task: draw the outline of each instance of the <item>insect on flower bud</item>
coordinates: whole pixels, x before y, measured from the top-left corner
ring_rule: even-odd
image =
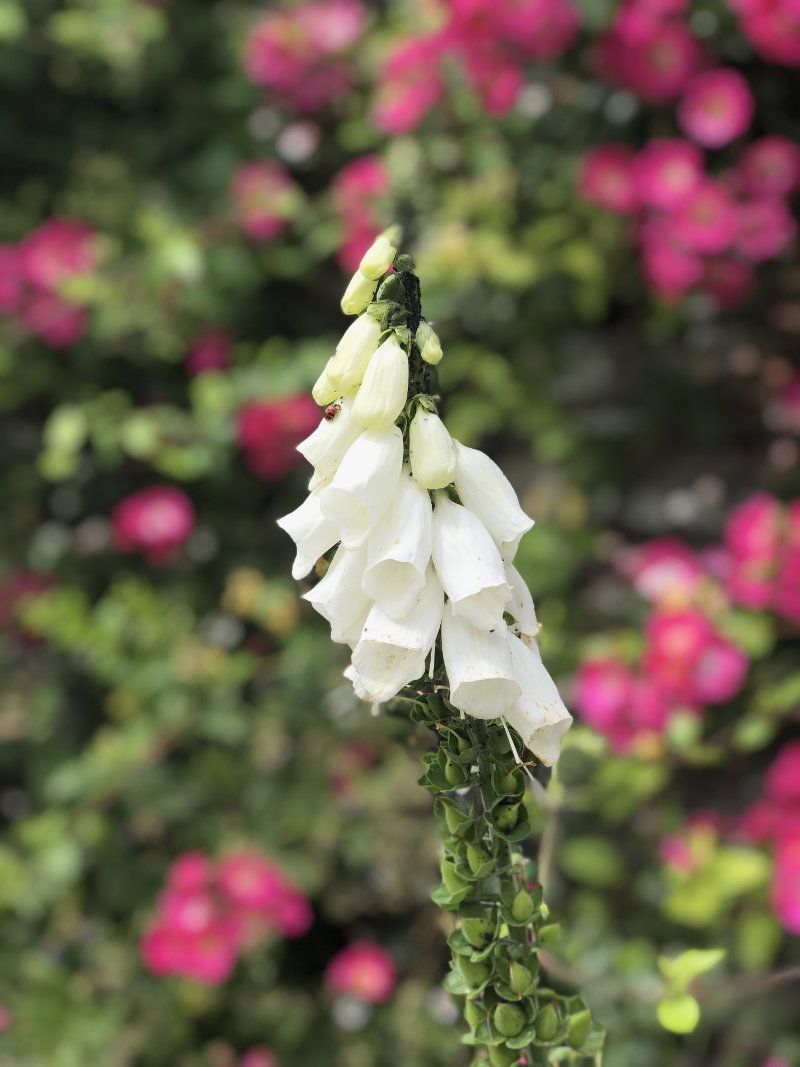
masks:
[[[351,315],[357,315],[362,313],[370,303],[375,291],[376,283],[374,279],[368,278],[358,269],[348,284],[341,301],[341,306],[343,313]]]
[[[444,488],[452,482],[456,467],[456,457],[454,444],[447,430],[438,415],[419,406],[411,422],[409,432],[409,459],[413,478],[422,488],[431,490]]]
[[[362,258],[358,269],[367,278],[376,280],[384,274],[392,264],[397,251],[396,245],[391,238],[395,235],[390,231],[386,231],[375,239]]]
[[[442,347],[438,336],[428,323],[421,323],[417,330],[416,337],[416,342],[419,348],[422,360],[431,365],[436,365],[441,361],[443,354]]]
[[[408,391],[409,367],[407,354],[393,334],[375,352],[368,365],[354,402],[353,416],[357,423],[368,429],[380,429],[390,427],[399,416],[405,404]]]
[[[339,391],[340,395],[353,391],[360,385],[370,360],[378,346],[381,330],[380,324],[370,316],[365,314],[359,316],[346,330],[337,346],[335,354],[329,361],[326,369],[329,379]]]
[[[340,394],[337,388],[333,383],[330,377],[329,372],[333,360],[330,359],[312,388],[312,398],[320,407],[325,407],[338,397]]]

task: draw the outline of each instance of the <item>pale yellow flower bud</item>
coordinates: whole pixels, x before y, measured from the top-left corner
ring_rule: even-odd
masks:
[[[393,333],[378,349],[371,358],[353,405],[353,418],[360,425],[368,429],[386,428],[393,424],[403,409],[407,398],[409,374],[408,356]]]
[[[341,301],[341,306],[343,313],[351,315],[357,315],[364,311],[373,298],[376,286],[376,280],[365,277],[358,269],[349,282]]]
[[[442,359],[443,353],[440,341],[438,336],[428,323],[421,323],[416,334],[416,340],[423,361],[431,365],[437,365]]]
[[[363,256],[358,269],[366,278],[377,279],[387,272],[393,261],[397,251],[396,247],[387,232],[378,236]]]
[[[411,422],[409,432],[409,459],[413,478],[422,488],[431,490],[444,488],[452,482],[455,474],[457,460],[454,445],[451,437],[438,415],[419,406]]]
[[[312,399],[320,406],[325,407],[337,398],[340,394],[337,388],[330,379],[329,372],[333,360],[329,358],[328,362],[312,388]]]
[[[369,362],[377,348],[381,331],[380,324],[373,318],[367,315],[361,315],[348,327],[338,345],[335,353],[328,365],[328,375],[341,394],[351,392],[360,385]]]

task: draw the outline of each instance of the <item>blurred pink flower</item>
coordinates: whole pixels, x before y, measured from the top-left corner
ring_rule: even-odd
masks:
[[[580,26],[580,14],[578,8],[568,0],[497,0],[488,0],[485,4],[494,14],[497,27],[509,46],[519,49],[531,60],[551,59],[564,53],[576,39]]]
[[[585,660],[580,666],[576,676],[573,694],[575,705],[584,720],[595,730],[608,738],[612,748],[620,752],[627,752],[632,745],[645,736],[662,734],[667,724],[670,709],[662,691],[647,678],[638,677],[621,661],[612,657]]]
[[[249,404],[240,410],[237,416],[236,436],[249,467],[256,475],[270,481],[278,480],[301,461],[295,446],[316,427],[320,418],[319,410],[309,395],[302,393],[271,401],[257,401]]]
[[[238,1067],[279,1067],[279,1062],[274,1052],[265,1046],[254,1046],[245,1051],[239,1061]]]
[[[800,184],[800,146],[786,137],[778,135],[769,135],[760,138],[745,147],[740,155],[736,170],[737,181],[745,194],[755,197],[786,197],[794,193]]]
[[[375,121],[379,128],[388,134],[401,134],[415,129],[440,99],[444,91],[444,83],[439,69],[445,40],[439,35],[407,37],[393,49],[383,66],[382,77],[373,113]]]
[[[142,551],[151,562],[165,562],[174,557],[190,535],[194,526],[194,509],[190,500],[181,490],[171,486],[157,485],[139,490],[118,503],[112,513],[112,530],[116,545],[123,552]]]
[[[277,868],[255,852],[237,852],[226,855],[218,862],[217,875],[220,890],[233,905],[256,910],[269,907],[281,890],[283,883],[282,875]]]
[[[800,741],[790,741],[784,745],[769,768],[765,778],[765,793],[772,801],[788,805],[795,805],[800,813]]]
[[[677,610],[657,610],[648,619],[645,627],[646,645],[642,663],[646,676],[674,700],[692,710],[709,703],[723,703],[738,693],[746,678],[748,663],[742,651],[716,631],[707,617],[695,609]]]
[[[44,222],[24,238],[19,247],[22,270],[27,281],[35,287],[47,290],[56,290],[69,278],[90,272],[97,263],[97,241],[94,231],[85,223],[79,220],[67,218],[54,218]]]
[[[694,591],[704,575],[704,569],[698,557],[685,542],[673,537],[665,537],[652,540],[636,546],[628,546],[620,556],[620,570],[629,577],[640,596],[654,602],[686,598]]]
[[[199,850],[185,853],[176,859],[171,866],[168,875],[168,886],[178,891],[195,892],[206,888],[211,881],[213,870],[209,858]]]
[[[724,537],[726,545],[736,558],[767,560],[773,560],[777,553],[781,542],[782,509],[778,499],[766,493],[758,493],[737,507],[730,513],[725,529]]]
[[[755,107],[753,97],[747,81],[741,73],[733,69],[722,68],[697,74],[690,82],[678,108],[678,121],[684,132],[699,144],[706,147],[717,148],[727,144],[744,133],[751,123]]]
[[[232,339],[228,331],[224,329],[218,328],[208,330],[195,337],[190,346],[185,358],[185,366],[188,373],[192,376],[197,376],[207,373],[227,369],[232,343]]]
[[[600,39],[598,59],[601,73],[610,80],[631,90],[648,102],[656,104],[668,103],[679,96],[698,67],[700,60],[699,45],[686,26],[679,21],[639,20],[635,22],[624,16]]]
[[[485,112],[489,115],[498,117],[505,115],[512,109],[523,83],[522,71],[519,65],[506,49],[498,48],[493,41],[480,40],[463,46],[463,59],[465,73],[468,81],[478,94]]]
[[[689,250],[700,253],[717,253],[729,248],[737,235],[738,217],[737,205],[727,187],[719,181],[707,178],[702,180],[688,196],[672,217],[670,224],[674,227],[675,237]]]
[[[299,192],[294,180],[284,166],[275,160],[261,160],[241,166],[232,177],[230,185],[230,194],[234,216],[241,229],[254,240],[263,241],[271,240],[282,232],[297,213]]]
[[[55,349],[67,348],[81,340],[86,331],[88,318],[85,310],[66,300],[57,293],[44,290],[33,291],[25,297],[20,318],[27,330]]]
[[[396,983],[396,971],[391,957],[387,951],[375,943],[362,941],[353,943],[344,948],[331,959],[325,973],[325,983],[329,990],[335,993],[348,995],[365,1003],[372,1004],[382,1003],[391,997]]]
[[[738,219],[735,247],[740,254],[752,262],[760,262],[772,258],[780,253],[796,233],[796,224],[793,216],[784,201],[773,198],[764,198],[740,204],[737,211]]]
[[[703,704],[718,704],[726,702],[739,692],[746,677],[749,665],[748,660],[742,650],[724,638],[718,637],[709,643],[702,651],[693,672],[694,696]]]
[[[650,218],[644,224],[641,231],[641,249],[644,277],[657,295],[666,300],[676,300],[683,296],[702,279],[704,261],[681,243],[670,220],[666,218]]]
[[[783,838],[778,841],[775,851],[772,890],[772,903],[777,917],[786,930],[795,935],[800,935],[800,832],[796,835]]]
[[[389,179],[384,165],[378,156],[366,155],[346,164],[338,173],[331,187],[331,199],[343,225],[343,238],[337,253],[338,261],[346,273],[354,273],[364,253],[381,230],[382,206],[389,192]]]
[[[627,145],[614,143],[600,145],[586,153],[583,159],[578,182],[580,191],[584,198],[593,203],[615,213],[629,214],[637,208],[637,195],[633,172],[634,158],[633,152]]]
[[[705,259],[703,266],[703,275],[699,286],[722,308],[730,308],[738,306],[751,292],[755,281],[755,276],[751,266],[727,255]]]
[[[680,205],[694,190],[700,182],[704,169],[702,152],[690,142],[676,138],[657,138],[648,142],[637,156],[634,165],[634,176],[638,197],[642,203],[652,207],[669,211]]]
[[[767,60],[789,66],[800,66],[800,8],[795,0],[729,0],[730,6],[739,14],[742,31],[750,40],[755,49]]]

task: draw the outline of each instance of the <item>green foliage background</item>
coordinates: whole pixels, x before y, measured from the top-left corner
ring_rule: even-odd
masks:
[[[51,214],[83,217],[103,235],[103,268],[81,283],[92,321],[85,340],[61,353],[7,329],[0,352],[4,569],[26,566],[57,575],[58,587],[26,610],[27,636],[11,626],[2,641],[0,843],[0,1000],[14,1016],[0,1043],[0,1063],[18,1067],[224,1067],[250,1044],[269,1043],[285,1065],[360,1067],[466,1064],[443,990],[448,922],[428,899],[439,861],[430,798],[416,783],[427,737],[397,714],[372,718],[341,679],[342,656],[289,580],[290,544],[273,523],[302,498],[304,471],[269,485],[247,471],[234,438],[234,415],[244,402],[309,388],[344,325],[337,303],[344,280],[333,258],[341,234],[328,189],[344,163],[368,151],[384,156],[394,187],[386,218],[402,216],[423,282],[425,307],[446,346],[441,376],[450,431],[503,461],[538,524],[518,556],[538,603],[544,659],[565,684],[581,653],[608,634],[636,646],[643,606],[609,575],[608,558],[617,541],[676,531],[698,545],[717,537],[729,507],[760,485],[790,498],[800,487],[796,472],[770,463],[774,440],[762,417],[768,372],[798,341],[800,274],[791,257],[762,271],[756,298],[721,317],[700,301],[667,310],[646,298],[618,221],[580,202],[573,187],[579,153],[603,136],[640,142],[658,132],[659,117],[625,110],[582,68],[538,72],[552,104],[540,118],[487,119],[457,79],[447,108],[416,135],[386,140],[367,114],[383,45],[414,27],[406,4],[372,5],[370,30],[358,50],[360,86],[325,118],[319,150],[291,168],[304,193],[303,209],[281,240],[256,246],[231,220],[226,185],[237,164],[273,154],[287,116],[266,106],[240,70],[241,40],[263,5],[123,0],[1,0],[0,35],[2,238],[15,241]],[[610,1034],[607,1067],[750,1067],[775,1052],[800,1063],[796,986],[765,977],[798,964],[797,942],[782,933],[768,907],[769,860],[759,850],[707,841],[705,862],[688,883],[662,870],[657,841],[699,806],[737,812],[754,795],[775,743],[797,718],[797,641],[750,614],[739,620],[755,661],[747,693],[713,725],[717,743],[677,729],[653,758],[614,758],[588,729],[577,727],[549,792],[553,809],[544,833],[548,896],[566,931],[555,975],[579,983]],[[317,921],[308,937],[251,953],[220,989],[147,975],[137,945],[170,861],[190,847],[217,854],[240,843],[275,855],[312,897]],[[153,481],[180,483],[197,507],[197,529],[178,561],[159,569],[110,547],[107,520],[116,501]],[[393,951],[401,977],[395,996],[350,1032],[339,1024],[320,982],[327,959],[353,937],[371,936]],[[727,949],[723,965],[696,982],[704,1019],[685,1039],[666,1032],[655,1013],[666,984],[656,959],[691,947]],[[198,331],[222,323],[236,338],[232,369],[225,375],[188,379],[181,360]],[[771,129],[798,134],[790,77],[751,60],[752,83],[772,102]],[[729,14],[719,13],[721,48],[734,33]],[[587,16],[600,25],[610,12],[586,3]]]

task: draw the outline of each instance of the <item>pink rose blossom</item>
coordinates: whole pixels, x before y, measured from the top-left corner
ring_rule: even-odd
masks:
[[[579,11],[570,0],[517,0],[513,2],[490,0],[488,5],[495,13],[498,29],[508,44],[523,51],[530,60],[551,59],[564,53],[575,40],[579,31],[580,23]]]
[[[406,133],[416,128],[440,99],[444,91],[444,82],[439,69],[443,48],[443,40],[439,35],[408,37],[395,47],[383,66],[382,79],[373,113],[376,124],[384,133],[395,134]]]
[[[168,878],[169,887],[180,892],[195,892],[205,889],[210,883],[212,876],[212,866],[208,857],[203,852],[195,851],[185,853],[174,861],[169,871]]]
[[[117,546],[123,552],[141,551],[152,563],[166,562],[174,557],[189,537],[194,527],[194,509],[190,500],[181,490],[170,486],[156,485],[139,490],[118,503],[112,513],[112,526],[114,539]]]
[[[770,767],[765,778],[765,792],[770,799],[778,803],[797,806],[800,811],[800,741],[791,741],[784,745]]]
[[[247,464],[256,475],[270,481],[278,480],[296,465],[300,458],[296,450],[296,445],[315,428],[319,421],[319,410],[309,395],[297,394],[274,401],[258,401],[247,405],[238,412],[236,433],[238,442],[244,453]]]
[[[30,292],[25,299],[21,313],[21,320],[28,331],[38,337],[54,350],[70,347],[80,341],[85,334],[88,320],[86,311],[65,299],[55,292],[41,290]]]
[[[641,248],[644,277],[657,295],[666,300],[673,301],[683,296],[701,280],[704,268],[702,259],[692,251],[688,250],[680,241],[671,222],[665,218],[651,218],[644,223],[641,234]]]
[[[211,372],[220,371],[227,368],[232,344],[232,339],[228,331],[224,329],[211,329],[197,336],[192,342],[185,358],[185,366],[188,373],[192,376],[197,376]]]
[[[274,1052],[265,1046],[254,1046],[244,1052],[239,1061],[238,1067],[279,1067],[279,1062]]]
[[[697,42],[683,23],[676,21],[637,23],[633,29],[623,20],[601,39],[599,47],[599,61],[601,73],[610,80],[631,90],[650,103],[659,104],[668,103],[679,96],[698,67],[700,60],[700,49]]]
[[[729,0],[730,5],[738,12],[743,32],[758,52],[769,61],[795,67],[800,65],[800,10],[796,0]]]
[[[696,554],[683,542],[676,538],[664,537],[625,550],[620,559],[621,570],[630,578],[637,592],[645,599],[655,602],[674,599],[684,599],[691,595],[703,577],[704,570]]]
[[[492,42],[481,41],[464,48],[463,52],[464,66],[467,79],[479,96],[484,110],[489,115],[499,117],[507,114],[512,109],[523,83],[522,70],[507,51],[499,48]]]
[[[637,157],[634,166],[634,177],[639,200],[648,206],[669,211],[679,206],[697,187],[703,176],[703,154],[695,145],[680,139],[657,138],[647,143]]]
[[[772,886],[772,904],[777,917],[786,930],[795,935],[800,935],[800,835],[783,838],[778,842],[775,852],[775,863]]]
[[[718,637],[707,645],[701,653],[694,669],[693,680],[695,697],[703,704],[718,704],[727,702],[739,692],[745,680],[749,666],[747,658],[739,648],[723,638]]]
[[[717,148],[727,144],[744,133],[751,123],[755,107],[753,97],[746,79],[737,70],[721,68],[697,74],[690,82],[678,108],[678,121],[685,133],[698,143],[706,147]]]
[[[721,182],[705,178],[688,196],[671,220],[676,239],[684,244],[687,249],[700,253],[719,253],[730,247],[737,234],[738,220],[737,207],[729,191]]]
[[[796,233],[796,224],[793,216],[783,201],[773,198],[763,198],[741,204],[738,208],[738,223],[735,245],[738,252],[747,259],[753,262],[760,262],[773,258],[783,250]]]
[[[628,214],[633,212],[637,205],[637,197],[633,174],[634,153],[627,145],[611,143],[598,146],[587,153],[584,157],[579,178],[579,189],[584,198],[593,203],[615,213]]]
[[[251,238],[258,241],[268,241],[279,235],[296,215],[299,202],[299,193],[294,180],[282,164],[273,160],[262,160],[243,165],[234,173],[230,186],[230,194],[234,216],[241,229]]]
[[[374,942],[353,942],[340,951],[329,963],[325,973],[325,983],[330,992],[348,995],[367,1004],[379,1004],[389,999],[394,991],[396,980],[396,971],[391,957],[387,951]]]
[[[748,264],[726,256],[708,258],[704,261],[703,274],[700,284],[702,290],[710,296],[720,308],[736,308],[752,291],[755,280],[754,272]]]
[[[738,182],[743,192],[751,197],[787,197],[793,194],[800,185],[800,145],[781,135],[768,135],[758,139],[743,149],[736,170]]]
[[[226,855],[220,860],[217,871],[218,883],[221,891],[234,905],[255,910],[270,906],[282,887],[283,881],[280,872],[257,853],[247,852],[239,852]]]
[[[97,246],[96,237],[92,229],[83,221],[67,218],[55,218],[42,223],[23,240],[19,248],[23,273],[30,284],[38,288],[51,291],[56,290],[66,281],[75,276],[90,272],[97,263]]]
[[[338,173],[331,187],[331,196],[336,211],[345,219],[354,225],[372,224],[375,212],[388,194],[390,186],[388,173],[383,162],[378,156],[369,154],[357,158],[345,165]]]
[[[647,641],[643,662],[646,674],[676,700],[684,703],[689,707],[694,707],[697,702],[695,672],[702,655],[715,639],[715,632],[707,617],[694,609],[658,610],[648,618],[645,629]]]
[[[573,696],[576,706],[585,720],[598,731],[605,733],[628,705],[632,697],[634,676],[627,666],[620,660],[610,657],[585,660],[580,666],[575,681]]]
[[[736,558],[767,560],[772,560],[777,553],[781,542],[782,509],[777,499],[766,493],[757,493],[732,511],[726,524],[724,537],[726,545]]]

